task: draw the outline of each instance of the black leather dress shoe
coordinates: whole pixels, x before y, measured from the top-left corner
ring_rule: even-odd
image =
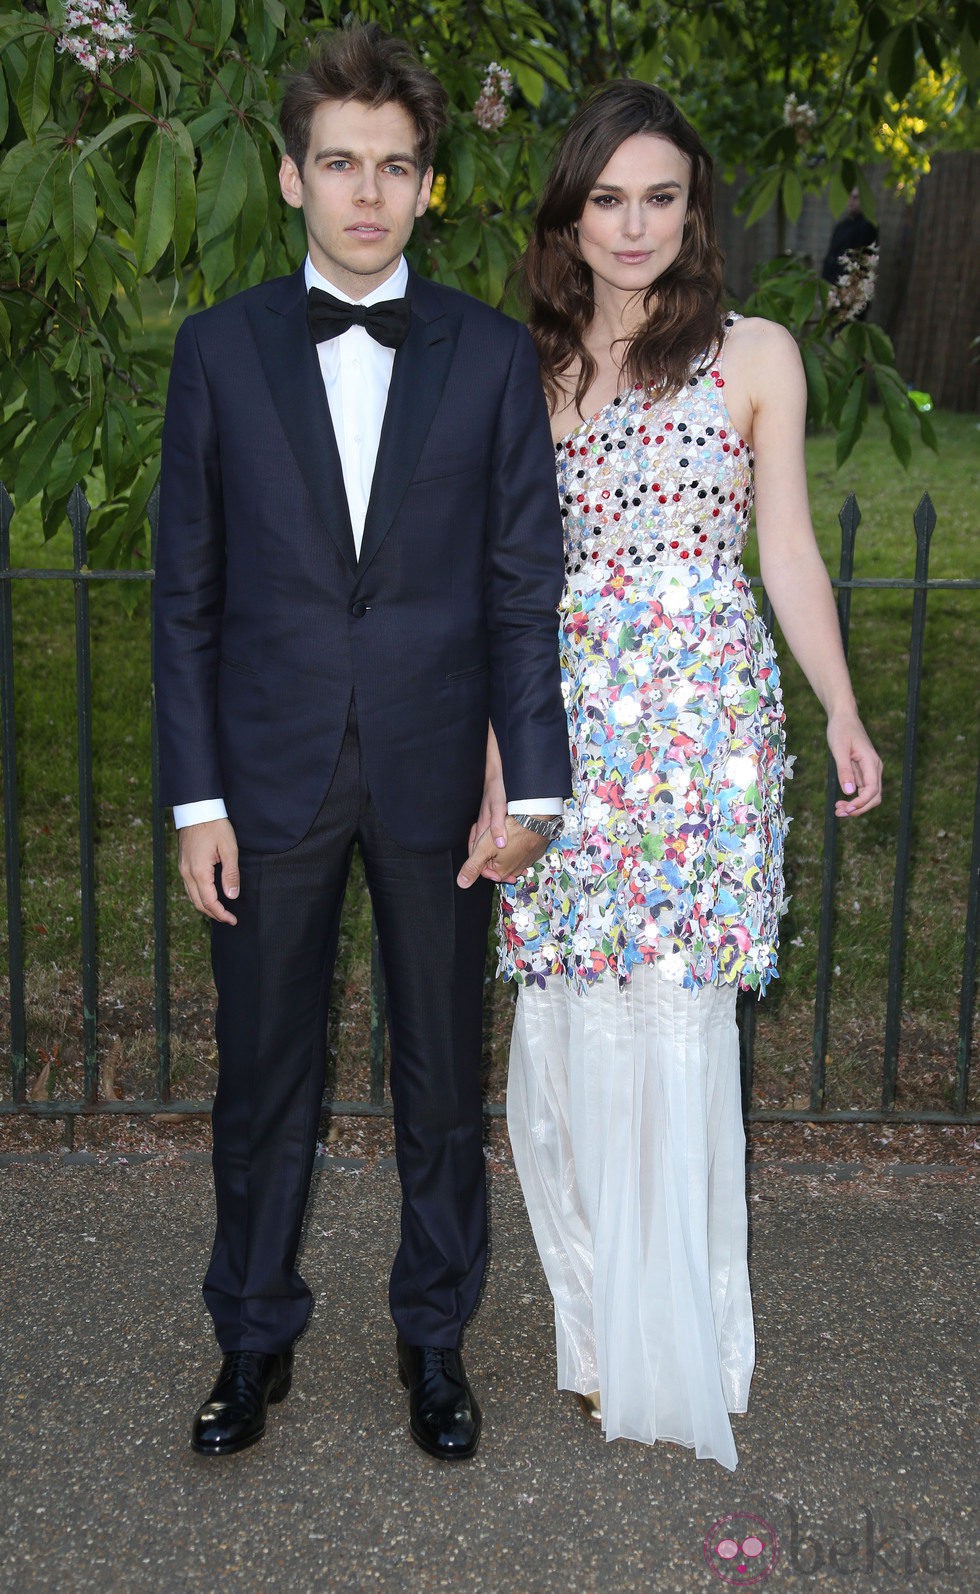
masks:
[[[478,1445],[482,1423],[481,1413],[468,1382],[459,1351],[439,1347],[409,1345],[398,1336],[399,1377],[410,1393],[410,1433],[416,1443],[429,1454],[444,1460],[463,1460],[474,1456]]]
[[[216,1456],[232,1454],[257,1442],[265,1433],[267,1405],[285,1400],[291,1385],[293,1354],[292,1349],[279,1354],[248,1351],[239,1351],[225,1354],[218,1378],[207,1401],[198,1411],[194,1421],[191,1441],[193,1449],[202,1454]]]

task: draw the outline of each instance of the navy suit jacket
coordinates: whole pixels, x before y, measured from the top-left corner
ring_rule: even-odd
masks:
[[[353,695],[367,783],[386,827],[400,844],[424,852],[462,843],[480,804],[488,719],[500,743],[507,791],[519,796],[561,795],[569,791],[567,733],[559,682],[556,609],[563,579],[562,536],[551,443],[533,346],[524,327],[475,300],[410,273],[411,328],[395,359],[360,557],[356,558],[341,465],[318,362],[307,324],[303,270],[246,291],[185,321],[176,340],[165,422],[154,605],[156,678],[162,797],[169,804],[222,796],[242,847],[275,853],[295,845],[311,826],[333,776]]]

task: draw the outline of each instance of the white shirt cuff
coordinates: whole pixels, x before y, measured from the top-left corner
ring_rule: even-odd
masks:
[[[550,797],[545,799],[539,799],[533,798],[509,801],[507,807],[508,814],[524,813],[536,816],[557,816],[563,813],[563,799]]]
[[[175,828],[179,830],[190,825],[227,818],[227,810],[223,799],[210,799],[172,806]]]

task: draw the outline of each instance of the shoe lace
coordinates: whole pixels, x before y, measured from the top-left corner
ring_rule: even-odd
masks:
[[[424,1367],[426,1372],[433,1371],[448,1373],[450,1369],[450,1361],[454,1354],[451,1350],[441,1347],[424,1347],[422,1353]]]
[[[261,1393],[262,1380],[259,1375],[260,1363],[255,1352],[245,1351],[228,1353],[223,1370],[223,1379],[238,1382],[254,1393]]]

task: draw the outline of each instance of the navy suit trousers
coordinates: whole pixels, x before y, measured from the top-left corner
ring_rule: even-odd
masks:
[[[218,995],[217,1028],[219,1076],[213,1116],[217,1229],[203,1291],[222,1350],[281,1351],[304,1330],[313,1294],[296,1267],[317,1139],[325,1072],[327,1018],[341,909],[354,846],[360,847],[378,929],[386,988],[397,1162],[402,1186],[401,1238],[390,1279],[390,1307],[397,1329],[409,1343],[456,1347],[479,1294],[486,1261],[487,1229],[481,1086],[483,976],[492,889],[486,880],[463,892],[454,884],[466,847],[421,854],[397,845],[381,824],[365,782],[353,709],[338,767],[315,824],[295,848],[272,854],[243,851],[236,926],[212,925],[212,962]]]

